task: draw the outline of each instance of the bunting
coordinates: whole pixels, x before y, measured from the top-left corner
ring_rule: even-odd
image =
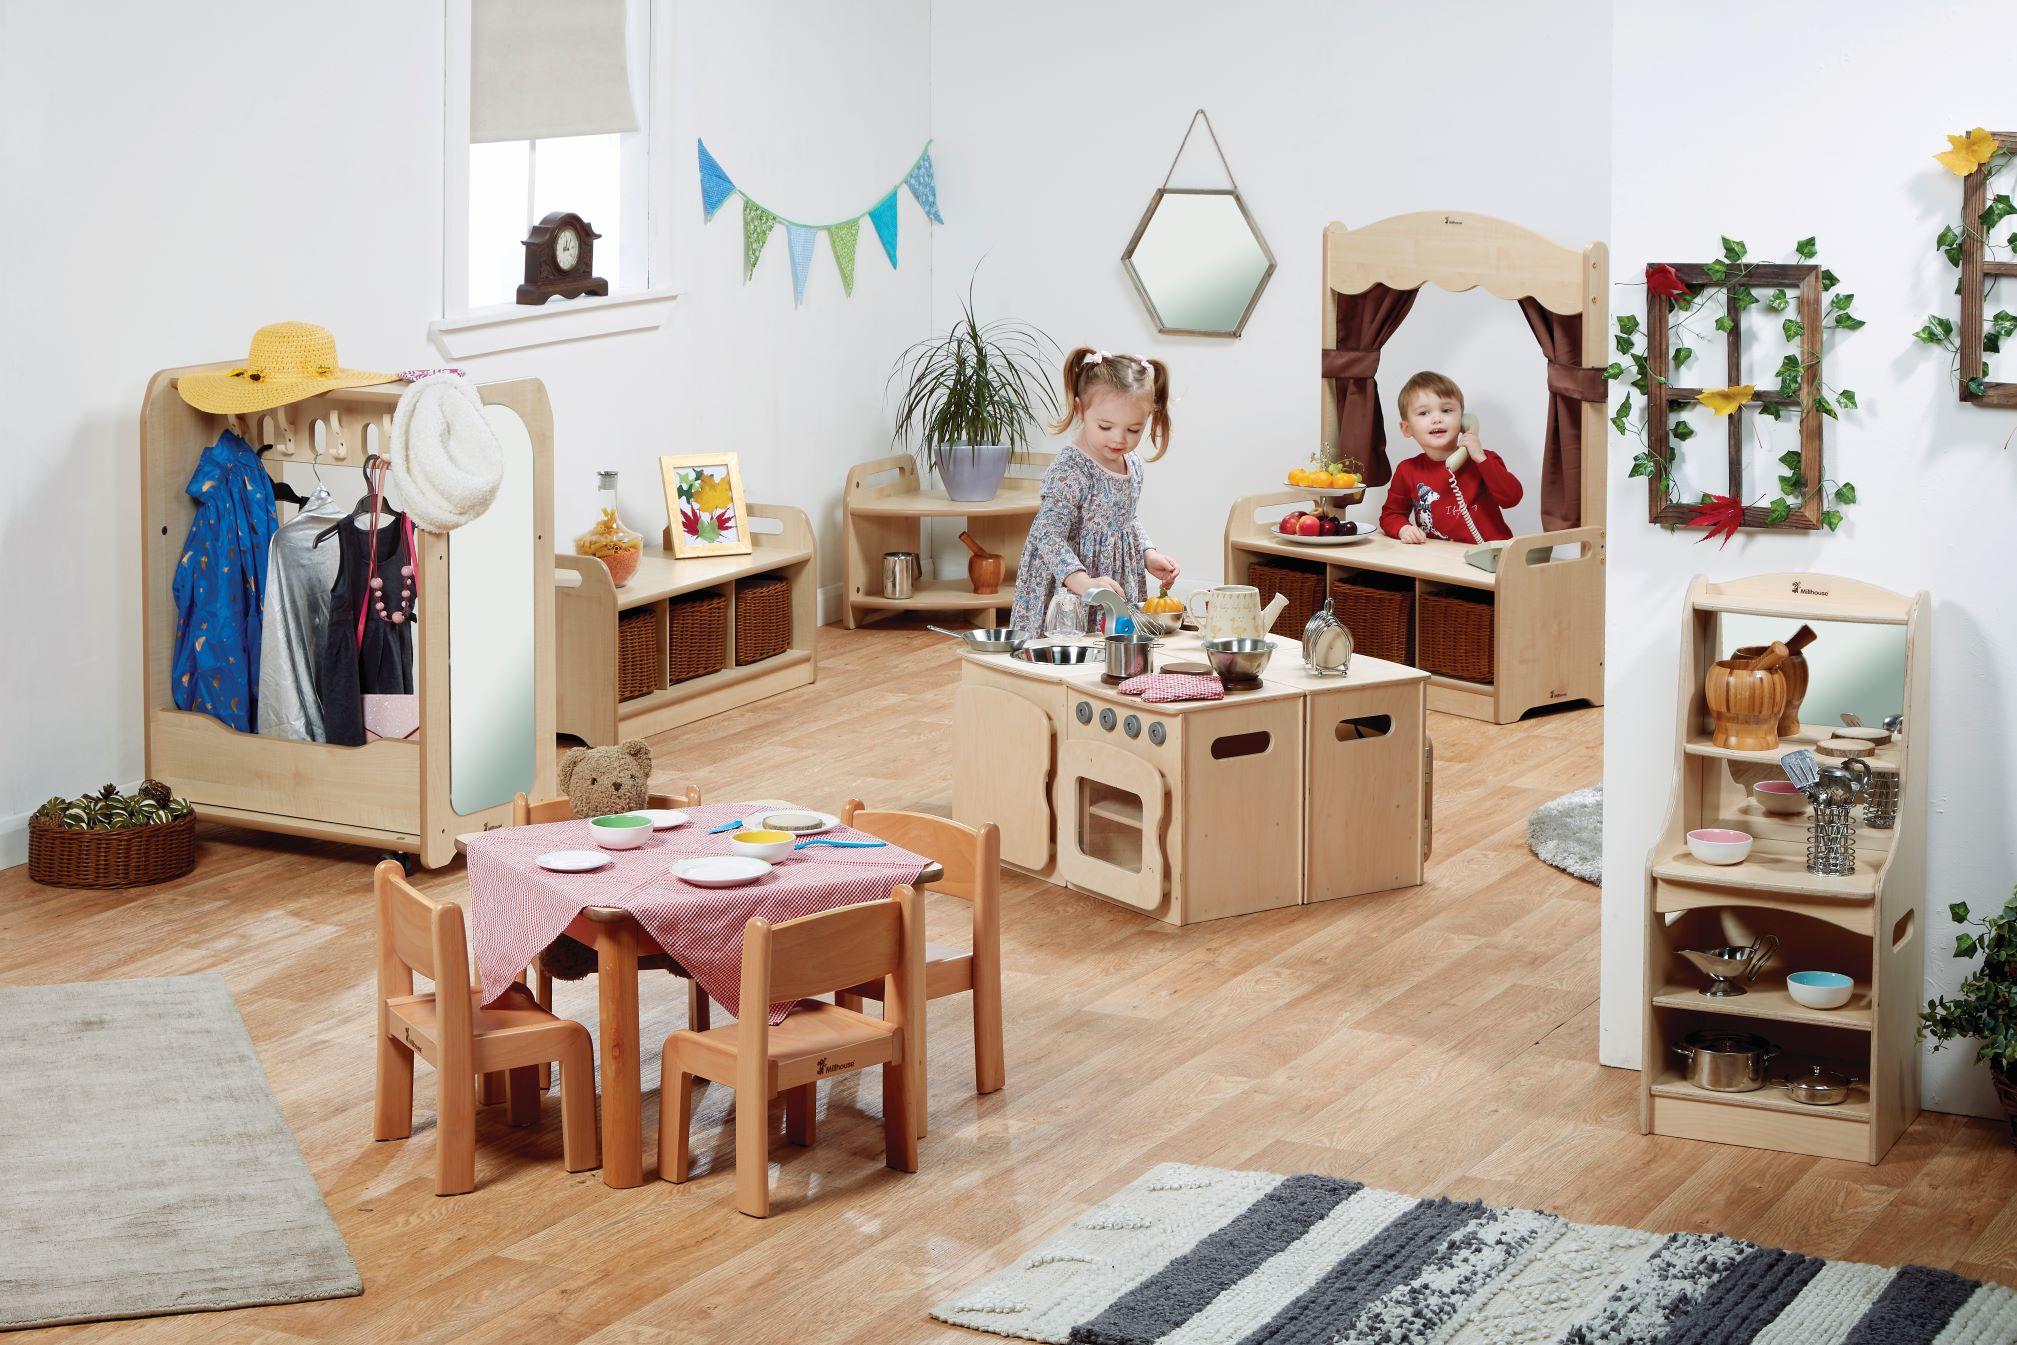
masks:
[[[752,275],[773,229],[780,224],[785,226],[795,304],[802,304],[817,235],[826,233],[845,294],[852,296],[861,219],[867,217],[893,270],[898,265],[898,193],[905,189],[931,223],[942,224],[930,141],[897,185],[890,188],[873,206],[846,219],[824,224],[811,224],[789,218],[760,205],[738,187],[702,142],[697,141],[699,174],[704,217],[709,222],[730,197],[740,195],[743,203],[743,248],[745,284]]]

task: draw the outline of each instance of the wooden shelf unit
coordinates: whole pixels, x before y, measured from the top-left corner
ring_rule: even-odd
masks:
[[[598,746],[657,733],[815,681],[816,551],[808,516],[794,507],[752,504],[747,507],[753,550],[749,555],[677,559],[671,553],[669,528],[660,547],[646,549],[629,583],[617,589],[599,558],[556,554],[556,625],[558,634],[557,731]],[[720,671],[668,684],[669,655],[659,659],[659,686],[631,699],[617,699],[617,625],[618,615],[704,591],[723,594],[728,604],[723,667]],[[791,584],[791,644],[783,653],[741,667],[735,664],[736,581],[770,574],[778,574]],[[656,629],[661,640],[671,641],[671,621],[661,618]]]
[[[1013,464],[994,498],[986,501],[955,501],[939,488],[925,488],[920,481],[916,462],[910,455],[895,455],[859,464],[850,470],[843,492],[845,585],[844,624],[849,630],[902,611],[967,614],[976,627],[1001,625],[1013,603],[1021,552],[1040,503],[1040,473],[1056,458],[1054,453],[1029,453]],[[918,579],[911,599],[891,599],[882,594],[882,557],[885,552],[910,551],[928,565],[927,519],[960,518],[980,546],[1003,557],[1005,570],[996,594],[975,594],[962,571],[959,577]]]
[[[1927,795],[1924,751],[1930,667],[1927,594],[1905,596],[1835,576],[1779,574],[1721,583],[1695,578],[1684,605],[1672,799],[1665,824],[1648,857],[1641,1132],[1878,1163],[1919,1111],[1919,1058],[1915,1019],[1923,988],[1924,825]],[[1901,798],[1894,828],[1858,827],[1856,873],[1838,877],[1811,875],[1805,868],[1806,818],[1765,815],[1747,796],[1751,782],[1781,776],[1778,757],[1827,735],[1825,726],[1810,723],[1772,752],[1715,748],[1702,686],[1708,665],[1727,651],[1720,623],[1723,614],[1762,615],[1797,624],[1815,622],[1894,625],[1905,628],[1902,708],[1908,732],[1879,751],[1901,773]],[[1774,1078],[1816,1061],[1862,1080],[1839,1107],[1807,1107],[1775,1087],[1748,1093],[1715,1093],[1688,1084],[1672,1049],[1686,1033],[1704,1026],[1756,1032],[1786,1053],[1770,1065]],[[1742,997],[1705,997],[1706,980],[1678,951],[1747,943],[1765,932],[1778,936],[1780,948]],[[1790,1000],[1784,977],[1795,970],[1833,970],[1854,978],[1851,1000],[1837,1010],[1812,1010]],[[1735,827],[1755,836],[1751,855],[1737,866],[1708,866],[1688,854],[1686,832],[1703,827]],[[1825,636],[1810,658],[1826,658]]]
[[[1308,492],[1289,489],[1239,499],[1231,508],[1225,534],[1225,583],[1245,583],[1253,561],[1287,558],[1324,572],[1325,586],[1354,573],[1376,572],[1414,580],[1414,620],[1419,631],[1421,593],[1460,588],[1492,595],[1496,678],[1478,683],[1432,674],[1428,686],[1428,708],[1494,723],[1511,723],[1533,708],[1580,700],[1594,706],[1603,704],[1603,529],[1597,526],[1524,536],[1505,543],[1497,574],[1465,563],[1462,544],[1434,540],[1414,547],[1383,536],[1345,546],[1315,547],[1284,540],[1273,526],[1289,505],[1309,502]],[[1294,640],[1302,632],[1279,631]]]

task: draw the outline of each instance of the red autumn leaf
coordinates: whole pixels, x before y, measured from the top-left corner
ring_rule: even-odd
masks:
[[[1720,534],[1724,548],[1743,524],[1745,506],[1737,497],[1726,495],[1710,495],[1706,501],[1695,506],[1695,511],[1682,527],[1706,529],[1702,542]]]
[[[1689,292],[1687,286],[1681,281],[1672,265],[1661,263],[1647,266],[1645,274],[1646,284],[1651,294],[1672,298],[1686,296]]]
[[[682,530],[688,538],[698,538],[700,529],[700,521],[698,513],[690,504],[682,505],[680,513]]]

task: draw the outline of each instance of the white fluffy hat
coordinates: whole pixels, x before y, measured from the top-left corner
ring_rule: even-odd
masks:
[[[481,400],[474,386],[458,374],[443,372],[421,378],[406,389],[395,412],[392,432],[390,476],[396,495],[419,529],[445,534],[482,516],[497,495],[503,472],[502,449],[483,412]]]

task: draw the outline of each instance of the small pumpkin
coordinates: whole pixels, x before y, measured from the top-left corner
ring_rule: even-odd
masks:
[[[1166,584],[1156,596],[1146,599],[1142,605],[1142,610],[1150,615],[1183,612],[1186,604],[1171,596]]]

